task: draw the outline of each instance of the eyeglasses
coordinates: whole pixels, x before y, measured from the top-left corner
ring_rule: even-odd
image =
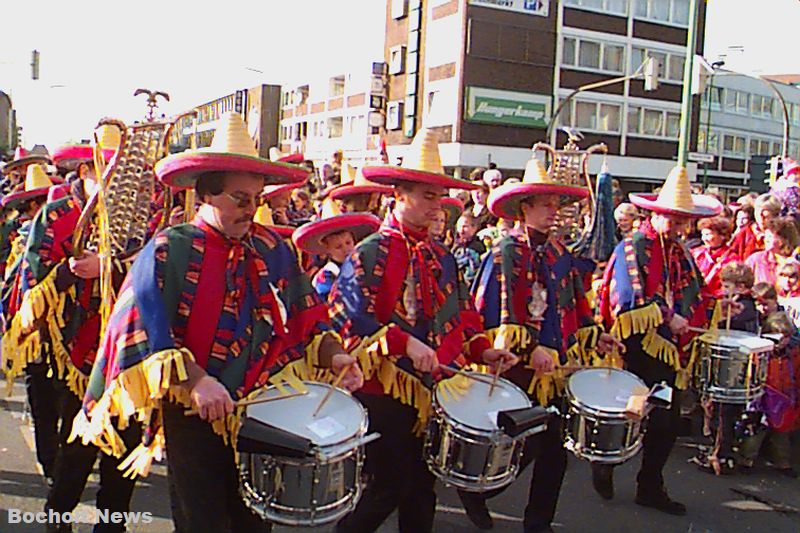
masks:
[[[253,204],[258,207],[260,201],[258,197],[251,196],[237,195],[232,194],[223,192],[222,194],[234,202],[238,208],[246,208]]]

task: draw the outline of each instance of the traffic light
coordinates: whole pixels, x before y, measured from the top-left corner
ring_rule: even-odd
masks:
[[[749,168],[749,189],[754,192],[762,193],[768,191],[770,186],[771,164],[772,157],[760,155],[755,155],[750,157]]]
[[[31,75],[33,80],[39,80],[39,74],[40,54],[38,50],[33,50],[32,53],[31,70],[32,68]]]

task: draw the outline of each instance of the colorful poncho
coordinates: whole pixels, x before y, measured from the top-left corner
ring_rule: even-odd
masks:
[[[594,349],[602,331],[594,322],[592,310],[587,295],[595,262],[573,256],[561,242],[529,229],[528,233],[512,234],[502,239],[485,258],[473,288],[477,310],[481,313],[487,333],[496,347],[512,350],[520,357],[519,367],[523,369],[526,383],[522,383],[541,405],[547,405],[563,388],[563,380],[552,376],[535,375],[530,365],[530,356],[536,346],[542,346],[550,352],[556,366],[595,364],[598,359]]]
[[[609,261],[600,291],[600,314],[611,334],[622,340],[643,333],[642,346],[644,352],[670,366],[679,373],[677,383],[681,389],[687,386],[696,354],[690,355],[689,343],[695,335],[687,335],[680,339],[675,338],[668,327],[667,315],[676,312],[689,321],[690,326],[702,328],[708,327],[714,307],[714,299],[705,289],[703,278],[688,249],[680,240],[659,238],[649,223],[644,223],[638,231],[618,245]]]
[[[18,272],[5,299],[7,316],[12,317],[3,338],[4,363],[9,381],[21,373],[29,362],[37,360],[45,342],[49,344],[59,379],[65,379],[70,389],[79,397],[83,396],[86,384],[96,353],[99,336],[99,296],[96,280],[82,280],[69,271],[67,260],[72,254],[73,233],[83,206],[82,188],[75,186],[72,194],[43,206],[31,223],[26,246],[19,259]]]
[[[160,415],[160,404],[165,398],[187,407],[191,404],[188,391],[179,384],[187,379],[186,360],[195,361],[226,387],[234,400],[246,397],[266,385],[288,381],[300,388],[299,380],[313,379],[320,373],[317,350],[324,333],[328,334],[328,313],[298,265],[296,256],[277,234],[255,223],[244,240],[230,241],[197,217],[193,223],[176,226],[159,233],[138,255],[118,295],[89,384],[82,413],[76,418],[71,439],[80,435],[84,443],[90,442],[119,458],[125,451],[117,431],[126,427],[133,415],[148,428],[142,445],[120,466],[134,475],[146,475],[152,459],[160,457],[164,443]],[[213,280],[225,285],[217,324],[192,330],[191,321],[212,313],[210,309],[197,309],[194,302],[202,299],[196,290],[206,279],[201,273],[210,243],[224,239],[228,244],[225,271]],[[215,432],[234,444],[241,411],[211,424]],[[184,337],[187,330],[210,336],[210,353],[192,353],[187,347],[198,340]],[[111,419],[118,418],[116,430]]]
[[[481,322],[454,258],[443,245],[430,239],[426,232],[417,233],[402,227],[391,213],[379,230],[359,243],[351,256],[344,262],[330,296],[333,326],[341,335],[349,351],[358,357],[367,382],[362,390],[368,393],[388,395],[418,410],[418,429],[422,429],[428,416],[433,382],[448,375],[436,370],[431,376],[414,371],[411,360],[405,356],[406,342],[410,334],[437,351],[439,363],[458,368],[480,360],[484,350],[490,347],[489,341],[481,332]],[[448,380],[448,384],[454,384],[459,380]]]

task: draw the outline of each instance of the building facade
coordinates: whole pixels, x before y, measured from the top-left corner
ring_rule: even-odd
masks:
[[[10,152],[14,150],[19,142],[18,135],[18,130],[16,120],[16,112],[13,108],[12,102],[10,96],[6,93],[0,90],[0,157],[5,152]]]
[[[385,124],[386,63],[377,62],[364,70],[351,73],[320,77],[316,80],[310,80],[300,85],[284,88],[281,99],[280,139],[283,152],[302,153],[311,161],[327,161],[335,151],[342,151],[343,159],[352,161],[359,165],[365,161],[374,161],[380,159],[382,129]]]
[[[697,151],[713,156],[713,162],[701,165],[699,172],[701,181],[712,186],[717,186],[726,196],[735,197],[758,185],[750,183],[751,161],[754,156],[775,156],[783,153],[784,114],[782,104],[775,91],[779,91],[786,105],[790,135],[786,155],[797,160],[800,156],[800,90],[795,86],[775,81],[771,84],[764,80],[724,70],[717,71],[710,80],[702,99]],[[758,176],[758,182],[764,177]]]
[[[641,78],[578,94],[557,117],[557,124],[574,127],[585,135],[584,146],[603,141],[609,147],[608,163],[612,173],[620,178],[626,190],[645,190],[664,180],[677,156],[684,61],[689,19],[689,0],[387,0],[385,58],[388,65],[387,138],[390,156],[401,156],[404,147],[423,122],[438,131],[444,165],[460,174],[492,162],[509,173],[520,175],[535,142],[545,140],[547,126],[559,102],[580,86],[626,75],[636,70],[649,55],[660,63],[660,88],[646,92]],[[706,5],[700,2],[698,53],[702,52]],[[693,132],[697,131],[699,97],[695,99]],[[562,145],[566,136],[554,133],[549,141]],[[589,161],[592,172],[599,170],[601,157]],[[689,176],[696,177],[696,164],[689,164]]]
[[[222,114],[231,111],[240,113],[246,122],[250,135],[254,138],[261,157],[268,157],[270,147],[278,146],[281,87],[276,85],[260,85],[252,88],[238,90],[224,96],[194,107],[197,112],[197,147],[210,146],[217,121]],[[190,147],[191,138],[195,130],[194,117],[183,117],[176,126],[172,142],[171,151],[181,151]]]

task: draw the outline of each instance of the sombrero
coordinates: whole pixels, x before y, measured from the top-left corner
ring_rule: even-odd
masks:
[[[47,155],[41,154],[30,153],[22,147],[18,146],[15,151],[14,159],[6,164],[2,167],[2,173],[7,174],[15,169],[25,165],[36,164],[46,164],[50,163],[50,159]]]
[[[490,211],[497,217],[514,220],[522,220],[522,214],[520,208],[520,203],[525,200],[537,195],[547,195],[552,194],[561,195],[563,200],[568,202],[575,201],[588,197],[590,192],[588,188],[579,186],[566,184],[555,180],[550,172],[546,171],[544,165],[536,156],[532,156],[527,164],[522,181],[514,183],[506,183],[491,191],[487,203]]]
[[[79,164],[84,162],[89,163],[93,162],[94,158],[94,145],[85,143],[83,144],[68,144],[60,147],[55,150],[53,156],[53,163],[56,167],[68,170],[75,170]],[[102,151],[103,158],[107,162],[111,160],[119,148],[121,140],[121,133],[118,127],[110,124],[103,124],[95,130],[97,141],[97,145]]]
[[[39,197],[46,197],[53,184],[42,166],[38,164],[33,164],[28,166],[23,189],[17,192],[13,192],[5,196],[0,203],[4,208],[14,209],[27,200]]]
[[[295,153],[287,154],[280,151],[277,147],[274,146],[269,149],[269,156],[270,160],[274,162],[278,162],[294,164],[301,164],[305,162],[305,157],[303,153]]]
[[[274,231],[284,239],[290,238],[295,230],[294,227],[282,225],[275,225],[272,216],[272,211],[268,204],[264,203],[256,210],[253,221]]]
[[[344,163],[342,171],[342,180],[341,184],[331,189],[327,195],[331,198],[341,200],[354,195],[365,194],[392,194],[394,189],[390,186],[372,183],[365,178],[362,170],[356,168],[348,163]]]
[[[297,248],[311,254],[322,255],[327,254],[327,248],[323,242],[326,237],[342,231],[351,231],[356,242],[373,233],[379,228],[381,223],[379,218],[369,213],[342,213],[334,201],[330,198],[324,202],[320,219],[303,225],[294,231],[292,238]]]
[[[166,184],[179,188],[193,188],[198,176],[206,172],[220,171],[249,173],[263,176],[267,185],[285,184],[302,181],[308,177],[309,173],[306,169],[295,165],[272,161],[259,157],[254,142],[247,132],[247,128],[240,115],[232,112],[221,116],[210,147],[196,150],[189,150],[169,156],[159,161],[155,166],[156,175]]]
[[[676,215],[694,218],[701,218],[714,216],[720,213],[723,205],[716,199],[710,196],[692,194],[689,179],[685,167],[678,165],[671,170],[659,194],[629,193],[630,202],[638,207],[652,211],[656,213]]]
[[[395,186],[401,183],[423,183],[450,188],[473,190],[477,187],[473,183],[446,175],[440,157],[438,140],[434,131],[424,126],[417,133],[406,151],[401,166],[367,166],[363,168],[363,174],[366,179],[379,184]]]
[[[464,210],[464,204],[459,199],[451,197],[442,198],[441,205],[442,209],[445,210],[447,218],[446,225],[449,226],[455,226],[456,220],[460,217]]]

